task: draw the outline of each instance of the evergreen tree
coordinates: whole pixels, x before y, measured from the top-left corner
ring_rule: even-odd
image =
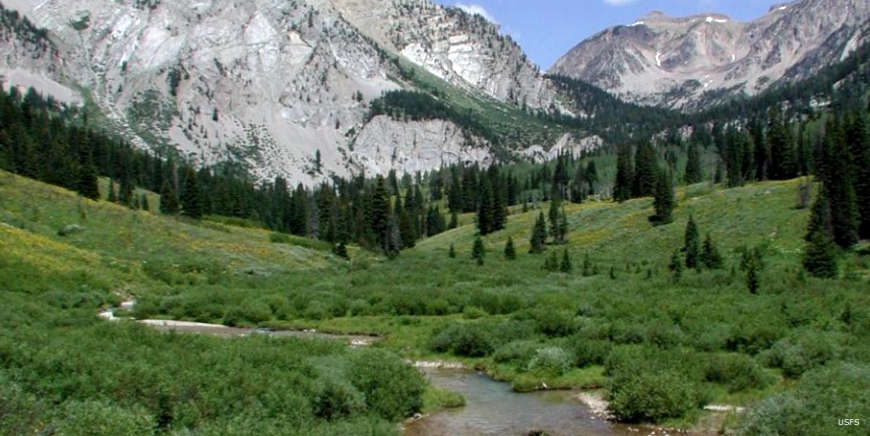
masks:
[[[755,166],[754,173],[754,180],[766,180],[768,177],[768,170],[770,159],[770,154],[761,120],[756,118],[750,122],[749,131],[752,141],[752,146]]]
[[[555,244],[563,244],[565,241],[565,232],[567,227],[567,223],[562,224],[564,212],[561,207],[561,199],[557,196],[552,199],[550,204],[549,215],[551,235]]]
[[[118,195],[118,202],[123,205],[133,206],[134,196],[134,188],[132,180],[129,174],[124,171],[125,174],[122,176]]]
[[[824,232],[813,232],[811,236],[804,255],[803,264],[805,270],[815,277],[824,278],[836,278],[838,269],[837,262],[837,251],[836,246],[828,233]]]
[[[543,270],[550,272],[555,272],[559,271],[559,263],[556,251],[554,251],[549,254],[551,255],[546,256],[543,267]]]
[[[161,213],[170,215],[178,213],[180,206],[176,192],[173,188],[173,186],[168,179],[164,179],[160,194],[160,211]]]
[[[807,232],[806,239],[808,243],[804,256],[803,263],[805,270],[814,276],[822,278],[834,278],[837,273],[837,267],[836,250],[832,235],[833,231],[831,205],[826,196],[826,191],[823,186],[813,205]]]
[[[748,290],[753,294],[757,294],[760,287],[760,283],[761,279],[760,274],[764,267],[763,254],[760,248],[756,248],[754,249],[745,249],[742,256],[741,263],[741,268],[746,274],[746,281]]]
[[[700,261],[699,257],[700,255],[699,245],[700,241],[699,232],[698,228],[692,216],[690,216],[685,232],[685,238],[684,236],[685,245],[683,250],[686,254],[686,267],[689,269],[694,269],[699,267]]]
[[[456,211],[455,210],[451,212],[451,217],[450,222],[448,226],[448,229],[456,229],[458,226],[458,215]]]
[[[477,224],[478,230],[481,235],[486,235],[496,230],[495,219],[496,212],[495,207],[493,188],[488,177],[484,177],[481,183],[479,195],[479,203],[477,213]]]
[[[558,242],[560,244],[565,244],[567,240],[568,232],[568,227],[567,216],[563,207],[560,213],[559,226],[559,234],[560,238]]]
[[[81,166],[76,188],[80,195],[93,200],[99,200],[100,196],[98,184],[98,179],[96,170],[92,164],[86,164]]]
[[[613,195],[615,201],[623,202],[631,198],[634,173],[631,155],[631,147],[621,147],[618,152],[617,161],[617,171]]]
[[[770,178],[776,180],[782,180],[794,178],[797,174],[797,162],[794,142],[788,123],[784,121],[781,113],[775,105],[770,111],[767,137],[767,141],[769,145],[771,160],[769,166]]]
[[[567,248],[563,252],[562,260],[560,266],[560,271],[564,273],[570,273],[573,268],[569,255]]]
[[[585,173],[586,178],[588,185],[588,194],[595,194],[595,184],[598,183],[598,174],[596,165],[594,160],[593,162],[591,159],[586,168]]]
[[[703,180],[701,165],[701,159],[697,143],[694,141],[690,141],[688,147],[688,157],[685,170],[685,180],[688,185],[699,183]]]
[[[370,202],[368,215],[369,219],[369,226],[375,238],[375,242],[384,252],[388,252],[389,238],[389,229],[390,218],[392,214],[390,200],[385,181],[381,176],[378,176],[375,183],[375,188],[372,194]]]
[[[516,258],[516,253],[513,240],[510,236],[505,246],[504,253],[505,258],[508,260],[515,260]]]
[[[476,260],[478,265],[484,265],[485,249],[482,238],[478,235],[475,239],[472,251],[472,259]]]
[[[748,138],[745,133],[733,127],[729,129],[727,136],[725,156],[723,158],[725,165],[727,177],[727,185],[730,187],[742,186],[746,178],[746,174],[747,170],[745,166],[751,165],[747,159],[748,151],[750,147]]]
[[[141,210],[146,211],[150,211],[150,206],[146,194],[141,194],[139,203],[140,205]]]
[[[182,214],[193,219],[199,219],[202,215],[203,204],[196,172],[189,166],[185,166],[184,188],[181,199],[182,207]]]
[[[578,163],[571,185],[570,193],[571,201],[577,204],[583,203],[586,199],[588,183],[585,170],[582,163]]]
[[[712,239],[710,234],[708,233],[704,242],[700,259],[702,264],[709,269],[721,269],[723,266],[723,259]]]
[[[345,259],[349,259],[348,251],[344,242],[340,241],[339,243],[334,246],[333,253],[337,256]]]
[[[545,247],[547,235],[546,225],[544,219],[543,213],[540,212],[533,228],[530,240],[530,253],[535,254],[542,253]]]
[[[449,249],[448,256],[451,258],[456,258],[456,253],[455,248],[453,243],[451,243],[449,247]]]
[[[388,218],[387,225],[387,232],[384,250],[385,253],[389,259],[395,259],[400,253],[402,246],[402,241],[398,224],[395,215],[391,214]]]
[[[413,222],[412,213],[407,206],[403,208],[401,206],[401,199],[396,199],[396,210],[399,211],[399,230],[403,244],[403,248],[410,248],[414,247],[416,238],[415,230],[416,230]]]
[[[848,139],[850,146],[853,165],[852,177],[860,221],[859,228],[859,235],[861,239],[870,239],[870,128],[866,114],[856,114],[848,133]]]
[[[663,170],[659,172],[658,180],[656,187],[654,202],[655,215],[649,218],[653,223],[662,225],[671,223],[673,220],[672,213],[675,205],[674,194],[671,175],[667,171]]]
[[[841,247],[848,248],[857,243],[860,220],[858,213],[857,199],[852,180],[852,168],[850,160],[850,154],[842,124],[836,118],[828,122],[823,148],[823,167],[821,173],[823,180],[824,195],[829,203],[833,239]]]
[[[110,179],[109,181],[107,197],[107,201],[113,203],[118,203],[118,197],[116,193],[117,190],[115,185],[114,180]]]
[[[634,180],[632,192],[634,197],[646,197],[654,195],[656,186],[658,169],[657,156],[653,147],[648,143],[643,143],[636,148],[635,159]]]
[[[673,274],[673,278],[676,283],[682,278],[683,264],[679,250],[675,250],[672,255],[669,267]]]

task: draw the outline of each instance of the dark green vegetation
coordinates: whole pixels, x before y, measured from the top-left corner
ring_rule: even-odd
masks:
[[[255,185],[243,169],[228,165],[196,170],[170,153],[148,154],[92,130],[82,115],[60,109],[31,92],[23,96],[14,91],[0,96],[0,167],[31,179],[0,171],[0,325],[0,414],[4,433],[123,434],[392,434],[397,421],[417,411],[462,403],[456,396],[432,389],[401,358],[459,359],[512,383],[517,391],[551,388],[603,388],[617,419],[692,426],[708,403],[747,405],[753,410],[733,427],[750,434],[828,434],[835,418],[866,415],[870,348],[870,265],[867,244],[870,149],[865,102],[843,93],[826,113],[781,112],[761,105],[732,119],[700,120],[687,140],[673,131],[654,143],[645,141],[538,165],[504,162],[492,167],[456,166],[425,174],[336,180],[311,189],[290,187],[281,179]],[[466,95],[453,96],[431,77],[398,63],[404,77],[428,91],[384,95],[374,112],[415,119],[444,117],[510,145],[512,136],[545,136],[578,126],[569,119],[514,110]],[[131,322],[98,322],[95,312],[133,296],[137,301],[132,316],[276,328],[305,328],[385,336],[373,350],[350,350],[334,343],[257,337],[234,340],[157,333]],[[674,114],[645,115],[640,108],[596,106],[601,114],[631,111],[630,119],[654,133]],[[812,174],[814,183],[794,179]]]
[[[273,310],[260,284],[264,279],[274,291],[296,272],[338,267],[344,263],[307,239],[288,236],[279,244],[270,241],[270,232],[209,221],[164,219],[145,212],[73,196],[69,192],[2,172],[0,176],[0,294],[0,423],[0,433],[12,435],[40,433],[126,435],[165,434],[394,434],[394,422],[423,408],[423,377],[386,350],[352,350],[336,342],[258,337],[230,340],[194,335],[162,334],[133,323],[110,323],[96,319],[96,311],[134,295],[140,297],[144,313],[156,309],[149,304],[176,299],[194,289],[220,296],[202,308],[231,325],[273,319]],[[225,297],[247,299],[245,304],[226,303]]]

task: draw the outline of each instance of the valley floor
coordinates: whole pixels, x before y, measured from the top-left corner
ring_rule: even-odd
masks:
[[[549,246],[545,255],[529,255],[529,235],[538,211],[513,211],[505,230],[485,237],[485,265],[479,266],[470,259],[476,229],[472,223],[423,241],[391,262],[351,246],[349,262],[330,254],[330,247],[295,236],[273,240],[269,231],[232,225],[225,220],[188,221],[82,199],[67,191],[0,171],[0,349],[0,434],[23,434],[54,429],[60,434],[283,434],[291,427],[301,434],[391,434],[406,416],[462,403],[456,396],[431,388],[404,360],[448,360],[483,370],[521,392],[548,389],[597,389],[620,420],[710,431],[734,430],[749,434],[856,434],[837,428],[835,416],[870,418],[870,316],[870,263],[865,245],[842,256],[840,278],[820,281],[803,275],[801,265],[808,211],[794,208],[798,181],[760,183],[728,190],[702,183],[679,190],[674,224],[651,227],[651,199],[567,205],[569,240],[565,246]],[[257,335],[229,341],[207,336],[162,334],[135,323],[109,323],[97,318],[98,311],[135,297],[131,316],[140,319],[165,319],[284,330],[314,329],[323,332],[382,336],[372,347],[354,350],[338,342],[298,338],[276,339]],[[673,251],[682,247],[685,225],[690,216],[716,241],[725,261],[722,270],[686,270],[677,281],[669,267]],[[748,292],[740,257],[748,248],[759,248],[764,260],[759,293]],[[573,272],[553,274],[542,269],[546,257],[556,252],[560,260],[567,249]],[[711,403],[747,407],[746,414],[703,411]],[[516,244],[518,259],[508,261],[501,253],[509,236]]]

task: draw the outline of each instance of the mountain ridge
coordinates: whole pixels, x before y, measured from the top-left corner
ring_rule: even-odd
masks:
[[[562,57],[547,72],[578,79],[602,88],[625,100],[637,103],[689,110],[696,110],[714,103],[720,103],[736,95],[755,95],[779,83],[807,77],[829,63],[843,59],[870,37],[862,27],[870,18],[870,6],[858,0],[803,0],[774,6],[763,17],[747,22],[735,21],[725,14],[705,13],[682,17],[670,17],[660,12],[653,12],[629,25],[606,29],[581,42]]]

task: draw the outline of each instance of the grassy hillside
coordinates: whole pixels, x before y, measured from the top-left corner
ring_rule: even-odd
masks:
[[[808,210],[795,209],[797,181],[762,183],[726,191],[703,183],[680,190],[673,225],[651,227],[652,199],[566,205],[570,230],[568,245],[548,248],[547,255],[527,255],[530,230],[539,211],[513,211],[506,229],[486,237],[487,261],[479,267],[469,257],[476,232],[470,215],[461,218],[464,226],[426,240],[391,262],[353,248],[350,263],[333,257],[326,248],[301,238],[273,244],[267,231],[205,221],[197,223],[80,199],[67,191],[0,172],[0,269],[5,305],[0,311],[0,377],[6,385],[0,412],[15,417],[19,429],[44,428],[47,422],[85,425],[74,418],[61,418],[52,410],[81,410],[81,420],[124,412],[134,430],[140,422],[170,422],[157,430],[197,429],[208,435],[263,419],[254,429],[262,434],[289,424],[294,428],[315,427],[330,435],[364,427],[374,435],[395,430],[384,422],[400,416],[383,411],[415,397],[413,392],[390,392],[381,403],[362,405],[356,394],[367,385],[348,375],[362,364],[357,353],[332,344],[254,339],[233,341],[155,334],[135,325],[109,324],[95,320],[97,308],[136,296],[135,316],[282,328],[310,327],[347,333],[377,333],[385,336],[373,352],[389,363],[395,356],[460,360],[512,382],[516,390],[568,387],[604,388],[617,415],[629,421],[658,421],[687,426],[696,425],[702,405],[713,403],[750,405],[759,412],[728,424],[748,431],[772,425],[805,426],[810,417],[861,416],[870,403],[859,382],[866,383],[870,358],[870,259],[859,251],[843,255],[840,279],[818,280],[800,274]],[[687,272],[676,282],[668,267],[673,252],[682,246],[685,223],[693,215],[704,237],[709,232],[726,260],[723,270]],[[759,294],[749,294],[740,265],[741,252],[748,247],[761,249],[765,262]],[[338,421],[325,419],[312,392],[325,380],[345,408]],[[571,274],[543,271],[544,256],[567,249],[574,264]],[[849,381],[837,397],[807,403],[801,396],[822,386]],[[302,387],[285,389],[258,382],[287,363],[288,375]],[[501,254],[508,236],[516,242],[518,259],[510,262]],[[228,410],[221,403],[253,398],[257,404]],[[274,412],[290,403],[303,410],[296,417]],[[209,386],[223,370],[238,378]],[[63,237],[57,233],[72,223],[84,229]],[[174,375],[175,362],[183,362],[190,367]],[[825,434],[821,418],[811,434]],[[421,382],[406,374],[411,391]],[[588,255],[590,266],[583,275],[583,259]],[[397,366],[384,376],[405,373]],[[756,406],[753,401],[781,395]],[[452,244],[458,257],[447,256]]]

